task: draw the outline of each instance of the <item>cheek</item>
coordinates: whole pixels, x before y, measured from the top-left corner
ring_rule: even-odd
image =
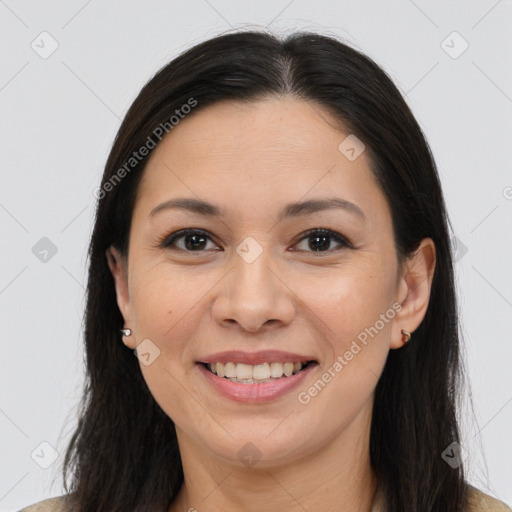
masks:
[[[187,351],[190,345],[189,341],[192,337],[197,326],[201,309],[200,304],[201,299],[211,286],[197,279],[187,279],[180,277],[177,273],[163,272],[163,266],[146,274],[133,289],[132,302],[138,342],[148,338],[154,342],[160,350],[161,362],[165,361],[165,366],[176,369],[187,357]]]
[[[132,301],[137,328],[137,343],[149,338],[158,348],[159,354],[150,365],[140,364],[141,372],[152,395],[161,408],[177,425],[185,427],[189,418],[195,418],[196,423],[203,420],[199,406],[184,390],[182,383],[191,368],[190,342],[194,335],[199,321],[198,317],[202,315],[200,301],[210,287],[204,280],[190,278],[172,271],[164,265],[159,265],[147,272],[133,287]]]
[[[379,275],[369,272],[359,272],[355,271],[337,274],[332,273],[330,279],[325,281],[324,286],[311,292],[307,302],[315,307],[314,311],[319,325],[327,326],[325,340],[330,346],[327,358],[311,387],[301,390],[299,402],[305,405],[319,432],[344,428],[356,417],[371,397],[385,364],[389,349],[389,335],[395,311],[392,307],[393,295],[393,283],[387,278],[385,272]],[[330,418],[326,423],[320,419]],[[304,287],[302,293],[307,293]]]
[[[343,270],[337,271],[330,269],[324,276],[302,277],[296,289],[297,293],[314,312],[320,325],[327,327],[324,331],[331,341],[336,353],[344,352],[347,345],[361,333],[365,332],[377,323],[378,334],[386,337],[394,311],[391,307],[394,295],[393,281],[389,276],[394,275],[380,266],[359,262],[352,265],[346,265]],[[384,323],[380,318],[387,313]]]

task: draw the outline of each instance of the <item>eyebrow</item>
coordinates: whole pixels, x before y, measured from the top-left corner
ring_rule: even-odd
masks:
[[[330,209],[342,209],[357,216],[364,222],[367,218],[363,211],[355,204],[343,199],[335,197],[316,199],[287,204],[279,214],[278,219],[280,221],[286,218],[296,217],[313,214],[322,211]],[[223,217],[226,213],[224,209],[211,203],[201,200],[193,198],[174,198],[158,205],[150,212],[149,217],[153,217],[160,212],[171,209],[182,209],[197,214],[205,216],[214,216]]]

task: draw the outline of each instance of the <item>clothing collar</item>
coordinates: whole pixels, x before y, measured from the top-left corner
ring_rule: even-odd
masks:
[[[384,512],[385,496],[384,491],[381,485],[378,485],[372,502],[372,506],[370,512]]]

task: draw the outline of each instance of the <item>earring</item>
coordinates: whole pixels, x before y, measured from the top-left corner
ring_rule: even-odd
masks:
[[[402,329],[401,331],[402,335],[402,339],[403,343],[407,343],[411,338],[411,332],[410,332],[406,330]]]
[[[122,332],[124,336],[130,336],[132,333],[131,329],[127,328],[123,329],[120,329],[120,332]]]

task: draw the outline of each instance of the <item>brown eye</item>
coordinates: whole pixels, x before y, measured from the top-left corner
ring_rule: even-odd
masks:
[[[168,236],[160,243],[160,247],[187,252],[202,252],[217,247],[212,241],[213,247],[207,248],[208,242],[212,240],[210,235],[205,231],[197,229],[186,229],[175,232]],[[305,233],[299,241],[310,240],[305,249],[298,249],[305,252],[320,253],[331,253],[339,250],[343,248],[353,248],[352,244],[342,235],[332,230],[315,228]],[[332,249],[331,245],[333,241],[337,243],[339,247]],[[181,245],[176,243],[181,240]]]
[[[315,253],[324,252],[331,252],[339,250],[341,248],[336,249],[329,248],[333,240],[343,248],[351,248],[352,246],[348,240],[338,233],[327,229],[314,229],[309,231],[302,237],[300,241],[309,240],[307,247],[306,252],[310,251]]]
[[[192,229],[178,231],[167,238],[161,243],[161,247],[166,248],[176,248],[188,252],[202,252],[207,244],[207,241],[211,239],[209,235],[200,230]],[[180,247],[175,245],[176,241],[180,240],[183,239],[183,245]]]

